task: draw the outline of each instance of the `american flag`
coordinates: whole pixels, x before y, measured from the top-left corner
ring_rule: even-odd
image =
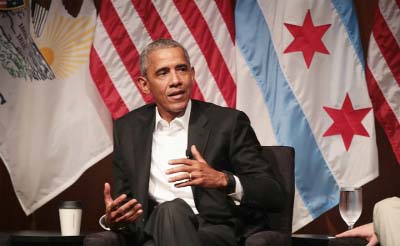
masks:
[[[375,15],[375,20],[370,39],[367,61],[366,74],[369,93],[373,104],[375,115],[383,128],[390,142],[398,162],[400,165],[400,0],[380,0],[378,8]]]
[[[188,50],[192,65],[196,70],[196,79],[193,90],[192,98],[208,101],[224,106],[235,107],[236,103],[235,56],[233,8],[232,2],[220,0],[214,1],[191,0],[187,1],[144,1],[140,0],[120,1],[102,0],[91,56],[90,70],[93,78],[107,106],[112,114],[113,118],[118,118],[130,111],[152,100],[141,93],[135,80],[140,75],[139,68],[139,55],[142,49],[153,40],[161,38],[171,38],[177,40]]]

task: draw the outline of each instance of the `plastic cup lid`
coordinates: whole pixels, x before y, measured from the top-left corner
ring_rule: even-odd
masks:
[[[82,202],[80,201],[62,201],[61,203],[60,201],[59,208],[66,209],[73,209],[82,208]]]

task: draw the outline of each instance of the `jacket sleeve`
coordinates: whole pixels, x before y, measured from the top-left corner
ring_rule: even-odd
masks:
[[[230,159],[234,169],[234,173],[239,179],[242,185],[244,193],[241,202],[241,206],[251,207],[255,208],[264,209],[271,211],[278,211],[283,207],[284,199],[283,191],[281,185],[276,181],[269,162],[262,157],[261,148],[254,131],[251,126],[248,117],[242,112],[238,112],[232,131],[230,142]]]
[[[128,198],[133,198],[129,188],[129,183],[128,178],[126,175],[126,171],[123,171],[126,169],[125,165],[127,165],[124,160],[122,153],[122,149],[119,136],[120,132],[119,133],[118,121],[115,121],[113,128],[114,147],[113,154],[113,166],[112,164],[113,179],[114,183],[112,187],[113,198],[115,198],[122,194],[126,194]]]
[[[129,177],[127,176],[126,167],[127,164],[122,154],[122,150],[120,134],[122,134],[121,130],[121,126],[118,125],[118,121],[114,121],[113,132],[114,141],[113,162],[112,168],[113,176],[113,185],[111,186],[112,190],[113,198],[114,199],[122,194],[126,194],[128,200],[133,198],[132,193],[129,187]],[[141,234],[137,232],[141,229],[137,228],[136,221],[131,223],[120,229],[112,229],[125,235],[130,238],[129,240],[135,241],[140,240],[140,236]]]

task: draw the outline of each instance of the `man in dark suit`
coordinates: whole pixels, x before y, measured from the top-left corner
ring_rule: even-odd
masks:
[[[114,151],[113,172],[115,183],[113,191],[117,198],[113,199],[110,193],[110,185],[106,182],[104,192],[106,210],[104,224],[113,230],[122,232],[134,241],[148,245],[237,245],[238,241],[247,232],[243,228],[243,222],[255,211],[260,211],[255,217],[264,218],[262,211],[280,209],[283,205],[283,195],[281,187],[275,180],[268,164],[261,156],[260,145],[246,115],[242,112],[191,99],[191,92],[195,73],[186,50],[174,40],[161,39],[149,44],[140,55],[140,68],[142,76],[138,78],[142,92],[153,96],[155,103],[144,106],[115,121],[114,126]],[[251,231],[266,229],[266,223],[263,218],[264,225],[256,225]]]

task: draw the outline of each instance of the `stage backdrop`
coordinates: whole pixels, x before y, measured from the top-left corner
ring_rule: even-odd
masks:
[[[368,95],[364,73],[364,59],[358,35],[358,24],[354,7],[350,1],[316,1],[309,5],[290,5],[282,1],[270,1],[268,6],[254,2],[239,2],[235,11],[229,1],[217,1],[206,5],[200,1],[190,1],[184,5],[174,2],[153,3],[145,1],[134,1],[127,3],[103,0],[90,57],[90,71],[102,97],[114,118],[118,117],[152,99],[141,96],[133,80],[137,73],[137,55],[140,49],[151,40],[161,37],[171,37],[183,43],[188,49],[197,72],[194,97],[226,106],[236,107],[248,112],[262,144],[282,144],[295,146],[297,151],[296,185],[297,189],[294,230],[300,228],[337,204],[337,188],[342,185],[361,185],[377,176],[377,159],[372,109]],[[84,217],[84,223],[89,223],[91,228],[96,228],[96,218],[102,210],[101,190],[103,182],[109,177],[110,157],[88,170],[88,173],[104,170],[97,178],[84,175],[74,187],[83,187],[79,182],[85,182],[85,190],[75,193],[70,189],[52,201],[63,199],[63,194],[72,194],[88,202],[93,209],[86,209],[90,218]],[[26,221],[33,227],[43,227],[41,213],[46,206]],[[91,200],[85,196],[95,192],[95,199]],[[278,18],[271,19],[271,14],[281,12]],[[331,67],[337,68],[340,72],[332,74]],[[369,153],[365,160],[359,153]],[[249,41],[253,34],[256,29],[257,37]],[[361,173],[356,167],[364,165]],[[314,179],[309,179],[311,169]],[[53,215],[49,220],[57,222]]]

